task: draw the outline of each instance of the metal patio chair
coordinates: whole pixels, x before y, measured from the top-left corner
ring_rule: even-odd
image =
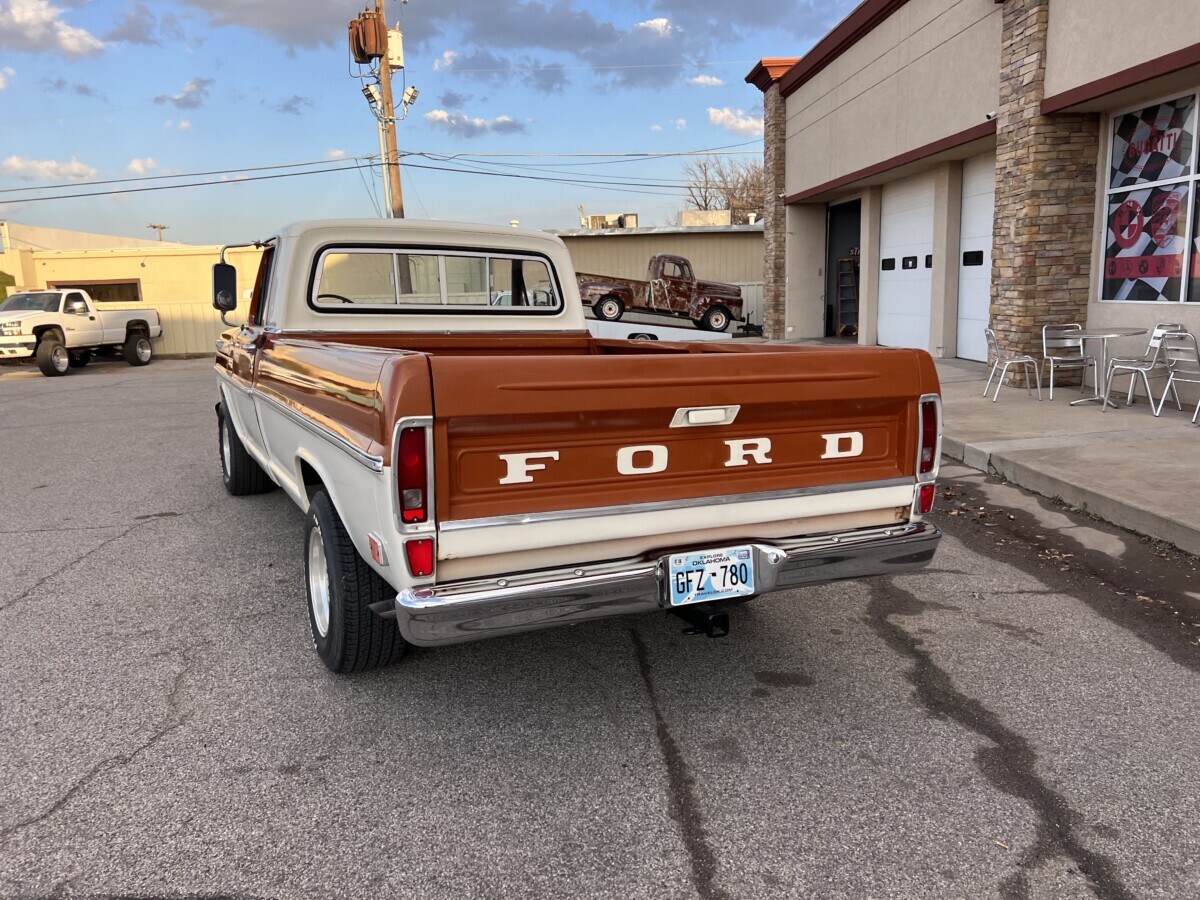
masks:
[[[1126,375],[1131,376],[1125,406],[1130,406],[1134,403],[1136,386],[1139,375],[1144,383],[1148,399],[1153,405],[1153,396],[1149,379],[1151,375],[1163,374],[1167,372],[1166,358],[1162,351],[1163,336],[1172,332],[1180,333],[1185,331],[1184,327],[1176,323],[1159,323],[1154,328],[1150,336],[1146,353],[1137,358],[1114,358],[1109,360],[1106,375],[1104,401],[1101,408],[1106,413],[1109,406],[1109,397],[1114,378]]]
[[[992,367],[982,396],[986,397],[993,379],[999,370],[999,378],[992,402],[996,402],[1009,367],[1015,365],[1023,365],[1027,378],[1027,393],[1031,393],[1029,370],[1032,366],[1032,383],[1037,385],[1038,401],[1042,400],[1040,383],[1041,375],[1037,359],[1030,355],[1008,354],[1001,350],[994,330],[986,327],[985,332],[989,357],[992,361]]]
[[[1179,382],[1200,385],[1200,354],[1195,336],[1186,332],[1172,332],[1164,335],[1162,342],[1162,351],[1169,373],[1168,379],[1154,412],[1154,416],[1159,416],[1169,393],[1172,395],[1178,409],[1182,410],[1182,404],[1175,385]],[[1190,419],[1194,425],[1200,417],[1200,401]]]
[[[1083,339],[1077,335],[1082,332],[1082,326],[1078,323],[1056,325],[1047,325],[1042,328],[1043,372],[1048,369],[1049,391],[1049,399],[1053,399],[1055,378],[1054,374],[1056,369],[1083,370],[1080,386],[1081,394],[1086,390],[1086,369],[1091,368],[1093,372],[1094,383],[1098,383],[1098,371],[1095,357],[1084,354]]]

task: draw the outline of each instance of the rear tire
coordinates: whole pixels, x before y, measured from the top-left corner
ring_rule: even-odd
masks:
[[[723,307],[719,306],[715,306],[706,311],[701,321],[700,327],[706,330],[716,332],[724,332],[730,323],[730,313]]]
[[[593,307],[594,314],[599,319],[607,321],[617,321],[622,317],[624,310],[624,304],[618,297],[611,295],[607,295],[596,302]]]
[[[138,333],[129,334],[123,346],[123,355],[126,362],[131,366],[138,367],[148,365],[153,355],[152,344],[146,335]]]
[[[236,496],[254,495],[270,491],[275,485],[259,464],[249,455],[223,408],[218,413],[218,437],[223,483],[229,494]]]
[[[37,365],[42,374],[47,377],[58,377],[68,373],[70,366],[70,356],[66,347],[57,336],[46,336],[38,343],[35,353]]]
[[[305,572],[310,624],[314,647],[325,665],[334,673],[361,672],[386,666],[399,660],[410,646],[401,637],[395,618],[383,619],[372,612],[370,605],[391,599],[396,593],[359,555],[331,501],[324,491],[317,491],[311,501],[305,528]]]

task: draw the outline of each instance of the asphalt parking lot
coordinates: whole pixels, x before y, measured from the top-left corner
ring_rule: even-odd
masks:
[[[1049,564],[1017,535],[1000,541],[965,514],[939,518],[948,533],[929,572],[772,596],[737,611],[729,638],[683,637],[679,620],[649,615],[441,649],[413,650],[398,667],[356,678],[330,675],[310,648],[302,575],[302,514],[281,492],[234,499],[221,488],[210,362],[157,360],[143,370],[105,362],[54,380],[25,369],[0,368],[0,548],[0,897],[611,897],[615,898],[872,897],[1183,897],[1200,895],[1200,845],[1195,832],[1200,781],[1199,630],[1151,595],[1134,603],[1134,573],[1095,576],[1062,551]],[[1112,561],[1143,552],[1133,537],[1059,513],[1046,527]],[[955,469],[954,497],[986,493],[989,509],[1013,503],[1012,523],[1028,515],[1029,499]]]

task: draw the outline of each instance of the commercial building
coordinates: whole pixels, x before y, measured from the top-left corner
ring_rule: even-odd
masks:
[[[220,247],[192,245],[30,226],[12,222],[0,222],[0,297],[21,290],[78,287],[86,290],[99,302],[114,308],[154,307],[162,318],[163,336],[155,341],[155,354],[162,356],[198,356],[214,354],[215,339],[224,328],[211,303],[212,264],[218,260]],[[248,290],[253,284],[261,251],[249,248],[230,251],[228,258],[239,270],[239,285]]]
[[[1174,322],[1200,334],[1200,176],[1196,136],[1200,79],[1200,20],[1196,0],[1164,0],[1133,6],[1125,0],[866,0],[801,58],[763,59],[746,78],[764,92],[766,185],[764,314],[769,337],[847,336],[863,344],[922,347],[941,358],[987,359],[984,330],[990,323],[1005,349],[1039,354],[1042,325],[1083,321],[1093,328]]]

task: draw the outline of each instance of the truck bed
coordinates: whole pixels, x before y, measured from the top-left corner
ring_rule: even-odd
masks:
[[[584,334],[431,335],[361,334],[307,338],[276,336],[262,356],[258,389],[340,434],[343,438],[391,465],[393,428],[400,415],[433,416],[437,520],[448,534],[472,523],[567,519],[651,509],[657,504],[693,501],[705,509],[690,518],[707,529],[724,521],[721,510],[767,498],[800,497],[819,488],[845,490],[909,482],[909,499],[864,510],[830,504],[796,505],[794,514],[772,513],[778,521],[752,536],[764,538],[807,531],[799,521],[821,511],[842,516],[836,527],[886,524],[906,515],[914,473],[918,423],[915,397],[938,390],[932,359],[922,351],[769,344],[694,344],[600,340]],[[712,406],[739,407],[733,424],[705,427],[670,427],[680,408]],[[621,448],[665,448],[665,469],[622,475],[615,466]],[[558,453],[520,483],[502,483],[511,473],[504,455]],[[861,433],[862,454],[846,458],[821,459],[828,449],[826,435]],[[733,450],[765,439],[771,442],[766,464]],[[498,544],[478,551],[481,556],[509,553],[522,542],[511,533]],[[639,469],[651,469],[661,450],[635,450],[632,458]],[[439,553],[454,557],[457,543],[448,537],[440,542]],[[549,539],[527,526],[528,543],[533,547]],[[482,563],[458,568],[458,575],[488,570]],[[638,536],[627,519],[619,532]],[[736,532],[739,518],[732,514],[726,523]],[[599,559],[616,548],[596,548]],[[596,530],[598,544],[612,539]]]

